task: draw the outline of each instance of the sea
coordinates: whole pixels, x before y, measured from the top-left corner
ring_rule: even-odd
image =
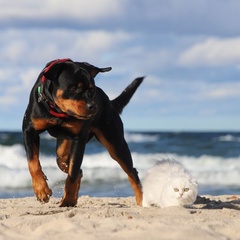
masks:
[[[240,194],[240,132],[136,132],[126,131],[125,137],[131,152],[134,164],[138,171],[140,179],[143,179],[148,169],[154,165],[158,161],[164,159],[174,159],[182,163],[198,181],[200,195],[219,195],[226,194],[235,195]],[[97,140],[93,139],[87,145],[82,165],[83,175],[79,196],[86,195],[93,197],[122,197],[133,196],[133,192],[125,174],[116,161],[111,158],[106,150]],[[34,195],[31,185],[31,178],[28,169],[22,138],[22,132],[0,132],[0,198],[14,198],[25,197]],[[48,178],[48,183],[53,191],[53,196],[58,197],[62,197],[66,174],[59,169],[56,162],[55,149],[55,139],[45,133],[41,134],[40,160],[44,172]]]

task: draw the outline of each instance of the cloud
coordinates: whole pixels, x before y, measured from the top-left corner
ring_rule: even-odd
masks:
[[[47,20],[51,25],[51,19],[54,23],[56,19],[63,20],[70,19],[74,21],[94,21],[111,16],[115,16],[121,13],[125,0],[114,0],[116,1],[108,0],[95,1],[93,0],[72,0],[68,2],[64,0],[45,0],[33,2],[28,0],[23,0],[21,1],[15,0],[8,2],[1,0],[0,2],[1,6],[0,11],[0,20],[4,21],[5,23],[14,21],[16,25],[18,20],[19,22],[27,24],[26,20],[27,21],[33,20],[34,22],[39,21],[43,21]],[[28,25],[32,23],[29,22]]]
[[[20,60],[22,56],[25,56],[25,53],[28,52],[29,47],[28,49],[27,43],[25,40],[21,39],[19,40],[15,40],[9,41],[9,42],[2,50],[2,56],[6,57],[5,58],[5,60],[9,60],[12,63],[18,62],[19,58]]]
[[[12,106],[16,105],[16,104],[19,100],[18,98],[10,95],[1,95],[0,98],[0,104],[1,110],[8,111],[10,110]]]
[[[44,64],[48,61],[56,58],[69,57],[78,60],[99,60],[105,57],[109,53],[113,54],[115,50],[119,50],[121,46],[132,38],[130,34],[120,31],[111,32],[103,30],[98,30],[82,31],[59,29],[51,30],[53,29],[29,29],[24,31],[15,29],[15,30],[2,30],[1,35],[5,36],[0,40],[1,46],[0,50],[1,56],[0,62],[3,65],[15,64],[20,66],[32,64]]]
[[[6,111],[18,111],[20,105],[20,109],[27,101],[29,96],[30,91],[36,80],[39,73],[39,69],[33,67],[25,68],[16,68],[11,66],[4,68],[0,69],[0,81],[1,85],[0,94],[0,107]]]
[[[153,0],[149,1],[143,0],[138,0],[137,5],[135,1],[123,0],[103,0],[99,1],[91,0],[73,0],[69,1],[63,0],[44,0],[40,1],[20,0],[14,0],[8,1],[0,0],[0,27],[5,28],[9,27],[30,28],[34,27],[45,28],[57,28],[88,29],[109,29],[107,30],[121,29],[127,31],[142,33],[143,32],[153,35],[161,34],[192,35],[208,35],[213,34],[217,36],[225,36],[229,35],[236,36],[240,33],[237,22],[239,22],[240,18],[239,14],[240,2],[235,0],[222,1],[216,0],[203,0],[199,1],[185,0],[180,1],[172,0],[165,1]]]
[[[194,44],[194,45],[186,50],[180,55],[179,60],[179,64],[185,66],[221,66],[233,64],[238,64],[240,60],[240,38],[231,38],[225,39],[213,38],[211,37],[202,42]]]
[[[139,89],[139,93],[136,97],[136,101],[158,112],[162,112],[174,114],[178,113],[187,115],[193,112],[197,114],[201,112],[218,112],[236,109],[236,106],[240,99],[240,82],[233,81],[227,82],[210,82],[206,80],[195,80],[191,81],[179,79],[175,81],[171,81],[171,79],[161,79],[156,76],[148,76],[145,80],[143,87],[145,89]]]
[[[2,89],[0,92],[0,108],[5,111],[7,111],[11,110],[12,107],[18,106],[21,102],[21,98],[19,98],[19,92],[23,91],[22,90],[21,87],[21,83],[14,85],[8,85],[3,88]]]
[[[199,95],[202,95],[203,99],[218,100],[238,99],[239,101],[240,97],[240,82],[232,82],[228,83],[220,83],[222,84],[217,83],[213,84],[209,83],[205,86],[205,90]]]
[[[39,74],[40,73],[38,68],[30,68],[26,69],[23,69],[25,70],[19,73],[19,77],[21,82],[21,88],[18,89],[20,89],[24,91],[24,90],[26,91],[30,91],[30,90],[37,79],[37,78]]]

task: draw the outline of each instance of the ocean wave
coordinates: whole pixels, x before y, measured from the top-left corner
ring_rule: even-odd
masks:
[[[143,133],[145,134],[137,133],[130,133],[126,132],[125,134],[125,138],[128,143],[132,142],[136,143],[149,142],[154,142],[158,140],[159,140],[159,135],[157,134],[149,134]]]
[[[240,137],[237,137],[230,134],[225,134],[227,135],[219,136],[217,139],[217,141],[224,142],[240,142]]]
[[[208,185],[239,186],[240,178],[240,158],[227,158],[205,155],[199,157],[187,156],[182,156],[174,154],[145,154],[133,152],[132,155],[135,167],[138,169],[140,178],[143,179],[148,169],[161,159],[175,159],[183,164],[192,174],[200,184]],[[17,144],[12,146],[4,146],[0,145],[0,188],[18,188],[31,187],[31,178],[29,173],[23,145]],[[126,175],[116,161],[112,160],[107,151],[94,154],[85,154],[82,166],[84,176],[83,181],[91,182],[102,181],[118,181],[127,179]],[[40,154],[41,164],[44,172],[48,177],[50,187],[66,179],[66,174],[62,172],[58,168],[54,155],[49,156]]]
[[[154,142],[158,140],[159,140],[159,134],[155,134],[137,133],[125,132],[124,135],[127,142],[133,142],[137,143],[148,142]],[[49,132],[43,132],[41,135],[41,139],[49,140],[53,140],[56,139],[47,133]],[[7,136],[8,135],[4,136],[7,137]]]

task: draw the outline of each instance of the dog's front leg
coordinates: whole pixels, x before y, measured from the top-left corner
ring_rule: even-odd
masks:
[[[71,146],[65,142],[64,140],[60,146],[58,147],[62,149],[62,152],[71,152],[70,157],[67,165],[63,164],[68,167],[63,170],[64,171],[68,170],[68,176],[66,180],[63,198],[60,204],[60,207],[73,206],[77,205],[78,195],[78,191],[79,193],[81,179],[83,175],[82,172],[81,167],[85,145],[86,139],[79,139],[77,140],[71,141]],[[67,149],[63,151],[64,146],[68,148],[70,147],[72,149]],[[61,151],[57,151],[58,153]],[[60,163],[59,166],[61,166]]]
[[[23,132],[23,136],[27,157],[29,170],[32,178],[32,184],[34,192],[37,198],[40,202],[48,202],[49,198],[52,194],[51,190],[48,186],[47,181],[46,183],[47,178],[44,174],[41,167],[39,159],[39,134],[32,128],[25,128]]]

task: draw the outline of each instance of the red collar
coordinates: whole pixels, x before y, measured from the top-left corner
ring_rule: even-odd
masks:
[[[38,88],[38,102],[42,102],[50,114],[56,117],[63,118],[69,117],[70,116],[66,113],[61,112],[56,109],[56,107],[52,101],[48,99],[44,93],[44,85],[46,78],[44,75],[54,64],[62,62],[71,61],[73,61],[72,60],[68,58],[63,58],[65,59],[58,59],[51,62],[43,69],[42,74],[41,80],[41,84]]]
[[[54,60],[47,65],[43,70],[42,72],[43,72],[42,78],[41,79],[42,83],[44,83],[46,78],[44,75],[44,73],[48,72],[48,71],[54,64],[68,61],[72,61],[72,60],[68,58],[63,58],[65,59],[60,59]]]

